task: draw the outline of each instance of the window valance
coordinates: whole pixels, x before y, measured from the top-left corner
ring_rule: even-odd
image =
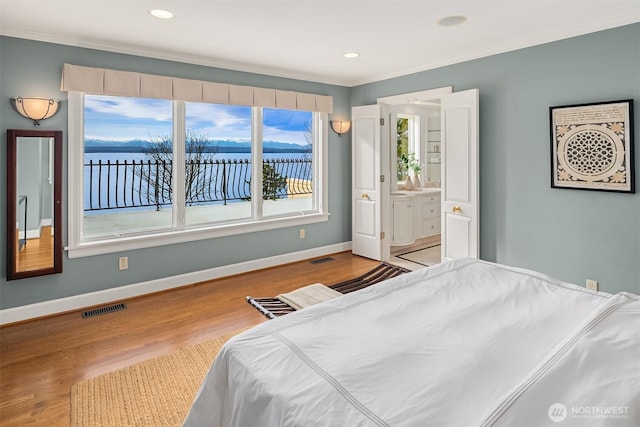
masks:
[[[82,92],[99,95],[106,95],[164,99],[197,102],[238,105],[332,113],[333,109],[333,97],[329,96],[246,86],[235,85],[124,71],[64,64],[63,68],[61,90],[73,92]]]

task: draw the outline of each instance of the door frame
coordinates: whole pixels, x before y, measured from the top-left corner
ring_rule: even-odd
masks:
[[[377,103],[382,105],[381,110],[382,116],[385,120],[385,125],[381,130],[381,150],[383,154],[382,161],[382,173],[388,178],[388,182],[391,182],[391,172],[390,157],[391,143],[390,139],[391,125],[388,121],[390,111],[393,106],[408,104],[427,105],[449,94],[453,93],[453,85],[444,87],[427,90],[377,98]],[[390,221],[391,211],[391,203],[390,192],[383,192],[380,196],[382,219],[382,226],[388,236],[392,225]],[[391,258],[390,251],[391,243],[391,239],[387,237],[382,240],[382,260],[387,261]],[[441,177],[442,183],[444,177]]]

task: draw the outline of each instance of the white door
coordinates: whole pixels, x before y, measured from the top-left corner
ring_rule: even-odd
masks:
[[[382,243],[381,186],[381,145],[380,141],[381,127],[380,121],[381,113],[381,106],[377,104],[352,108],[352,253],[358,255],[377,260],[382,260]]]
[[[478,102],[479,96],[477,88],[452,94],[441,97],[442,109],[441,126],[443,144],[442,161],[442,254],[443,260],[467,257],[477,258],[479,254],[479,163],[478,148],[479,134],[478,121],[479,107]]]

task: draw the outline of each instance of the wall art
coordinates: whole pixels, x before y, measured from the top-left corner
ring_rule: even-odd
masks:
[[[551,187],[635,193],[633,141],[633,99],[586,104],[550,107],[551,143]]]

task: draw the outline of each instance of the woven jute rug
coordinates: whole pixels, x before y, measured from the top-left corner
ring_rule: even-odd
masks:
[[[77,383],[71,387],[71,427],[100,426],[130,426],[143,427],[182,426],[197,392],[212,362],[225,342],[238,332],[223,336],[118,370]]]

